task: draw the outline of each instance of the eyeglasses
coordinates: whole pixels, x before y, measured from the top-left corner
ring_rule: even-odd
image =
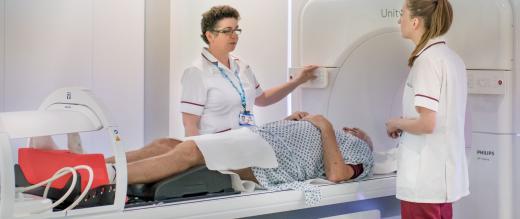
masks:
[[[237,29],[225,28],[226,29],[218,30],[214,30],[211,32],[215,32],[224,34],[228,36],[231,36],[233,33],[237,35],[240,35],[242,31],[242,29],[238,28]]]

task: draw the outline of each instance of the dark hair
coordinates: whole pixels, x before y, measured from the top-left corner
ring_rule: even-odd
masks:
[[[234,18],[238,20],[240,19],[240,16],[238,11],[232,7],[227,5],[223,5],[219,6],[215,6],[213,7],[209,10],[202,14],[201,27],[202,34],[201,35],[202,38],[206,44],[210,44],[205,34],[208,31],[213,31],[217,23],[221,20],[225,18]]]
[[[407,64],[411,67],[419,54],[418,54],[426,45],[430,39],[438,37],[444,35],[449,29],[452,23],[453,19],[453,11],[450,3],[446,0],[407,0],[407,7],[410,11],[410,16],[422,18],[424,22],[425,32],[422,36],[418,44],[412,53]]]

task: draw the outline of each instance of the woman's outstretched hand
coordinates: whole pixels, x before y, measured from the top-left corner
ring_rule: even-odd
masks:
[[[302,71],[301,71],[295,75],[294,80],[299,83],[297,84],[302,84],[308,81],[316,78],[315,71],[319,66],[313,65],[307,65],[309,66],[305,66]]]

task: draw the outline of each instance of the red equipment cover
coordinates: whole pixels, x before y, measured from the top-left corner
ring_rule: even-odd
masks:
[[[99,186],[110,184],[109,183],[104,156],[101,154],[76,154],[66,150],[45,150],[30,148],[20,148],[18,151],[18,163],[24,175],[29,183],[36,184],[50,178],[57,171],[64,167],[74,167],[80,165],[85,165],[89,166],[93,169],[94,177],[93,183],[91,189],[97,188]],[[70,173],[53,182],[51,186],[53,188],[60,189],[64,188],[67,182],[72,176]],[[81,191],[83,191],[88,182],[89,176],[88,170],[81,169],[76,171],[81,175]]]

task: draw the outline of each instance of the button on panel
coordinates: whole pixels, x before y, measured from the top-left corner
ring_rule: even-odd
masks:
[[[498,71],[476,70],[468,70],[468,94],[488,94],[501,95],[505,94],[506,90],[507,81],[505,78],[503,71]]]

